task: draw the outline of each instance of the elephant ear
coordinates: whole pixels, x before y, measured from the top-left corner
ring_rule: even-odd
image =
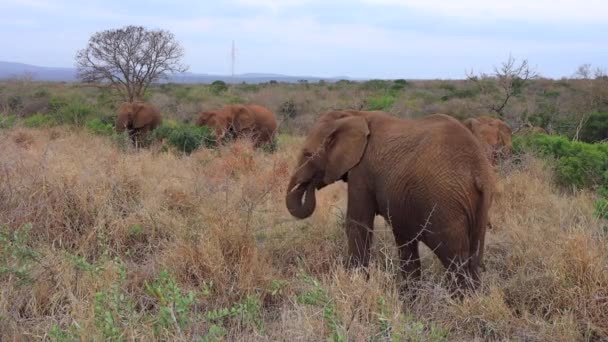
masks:
[[[364,153],[370,132],[365,117],[348,116],[335,121],[333,130],[326,139],[325,147],[327,158],[327,163],[325,171],[324,180],[325,184],[331,184],[339,179],[351,169],[359,163]]]

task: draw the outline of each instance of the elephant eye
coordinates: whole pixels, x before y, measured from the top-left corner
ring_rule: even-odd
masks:
[[[308,151],[304,151],[303,153],[303,157],[307,158],[311,158],[312,157],[312,153]]]

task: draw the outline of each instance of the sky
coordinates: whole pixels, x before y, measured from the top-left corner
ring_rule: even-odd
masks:
[[[0,60],[56,67],[73,67],[75,52],[85,47],[90,36],[98,31],[132,25],[141,25],[151,29],[164,29],[173,32],[186,51],[184,59],[191,73],[230,74],[230,50],[233,39],[236,46],[236,73],[271,73],[327,77],[435,79],[464,78],[467,71],[489,71],[512,55],[517,60],[526,59],[544,77],[558,78],[572,76],[580,64],[589,63],[596,67],[608,68],[608,0],[457,0],[216,0],[149,0],[144,2],[121,0],[1,0],[0,8]]]

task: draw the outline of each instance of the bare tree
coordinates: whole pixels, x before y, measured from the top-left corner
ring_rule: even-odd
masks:
[[[578,67],[573,76],[577,81],[579,92],[576,101],[576,111],[575,113],[577,124],[573,138],[574,141],[579,140],[580,132],[586,124],[593,112],[599,111],[608,105],[608,78],[605,71],[599,67],[592,69],[592,64],[583,64]]]
[[[87,47],[79,51],[76,56],[76,61],[78,76],[83,82],[100,83],[115,89],[129,102],[141,99],[146,90],[152,82],[165,78],[170,74],[175,73],[185,72],[188,67],[180,63],[185,52],[171,32],[163,30],[149,30],[140,26],[128,26],[120,29],[107,30],[95,33],[89,40]]]
[[[510,55],[508,60],[497,67],[495,66],[492,74],[481,73],[476,74],[472,71],[467,73],[467,79],[476,85],[484,99],[484,106],[488,109],[496,113],[499,117],[504,118],[506,106],[513,97],[518,96],[529,81],[538,77],[536,71],[530,67],[528,62],[525,58],[520,62]]]

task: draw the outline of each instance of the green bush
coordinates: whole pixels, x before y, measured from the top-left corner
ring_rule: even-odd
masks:
[[[100,135],[106,135],[108,136],[113,134],[114,132],[114,125],[103,121],[101,118],[94,118],[96,119],[89,120],[86,124],[87,129],[89,129],[92,133]]]
[[[366,81],[362,83],[361,88],[365,90],[373,90],[371,91],[378,90],[385,90],[389,89],[393,82],[385,80],[374,79],[372,80]]]
[[[80,126],[84,125],[86,121],[95,111],[93,107],[87,104],[80,101],[73,101],[59,107],[53,113],[53,115],[57,121],[62,124],[71,124],[75,125]]]
[[[515,136],[513,140],[513,145],[515,153],[520,153],[525,150],[534,151],[545,157],[549,157],[555,159],[555,170],[558,183],[564,186],[573,186],[579,188],[596,188],[606,184],[608,180],[608,144],[604,143],[592,144],[581,142],[573,142],[562,136],[550,136],[543,134],[531,134],[523,136]]]
[[[16,122],[17,117],[14,115],[0,115],[0,129],[7,129],[13,127]]]
[[[367,109],[370,110],[387,110],[391,108],[395,101],[395,97],[388,95],[381,95],[379,96],[372,96],[368,98],[367,99]]]
[[[210,128],[206,126],[200,127],[187,124],[181,124],[169,120],[165,122],[153,132],[153,139],[158,140],[165,140],[172,146],[179,150],[189,154],[201,146],[211,147],[215,146],[215,139]]]
[[[217,81],[212,82],[210,88],[211,92],[215,95],[219,95],[219,94],[228,90],[228,86],[227,85],[224,81],[219,80],[215,80]]]
[[[582,129],[580,133],[580,140],[587,142],[593,142],[604,141],[608,139],[608,111],[603,113],[595,113],[590,116],[587,122]]]
[[[50,127],[56,125],[57,123],[54,117],[47,115],[39,114],[39,113],[26,118],[25,118],[23,122],[26,127],[34,128],[45,127]]]

